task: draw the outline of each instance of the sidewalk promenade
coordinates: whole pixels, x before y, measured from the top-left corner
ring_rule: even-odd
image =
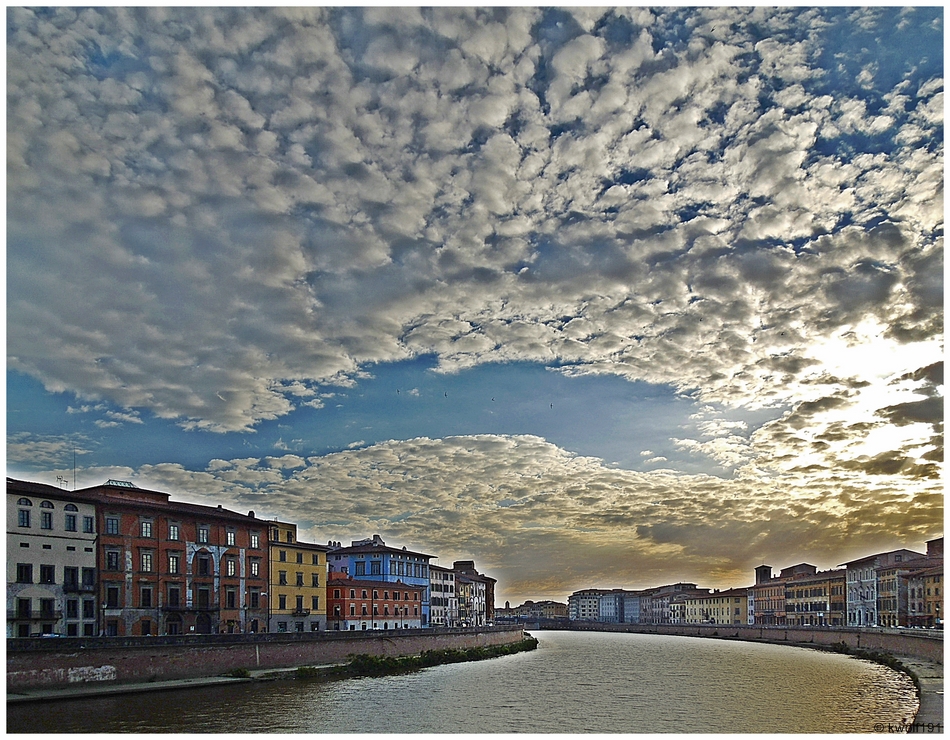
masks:
[[[249,671],[249,677],[214,676],[197,678],[122,684],[89,682],[61,688],[39,688],[23,689],[7,693],[7,704],[43,701],[94,698],[125,694],[188,689],[243,683],[254,681],[290,678],[296,673],[297,668],[286,668],[255,671]],[[315,666],[317,668],[328,668],[341,663]]]

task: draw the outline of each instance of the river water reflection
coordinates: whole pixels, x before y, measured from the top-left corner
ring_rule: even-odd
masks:
[[[871,732],[875,723],[912,722],[918,704],[911,679],[879,665],[839,655],[785,646],[654,635],[538,631],[540,646],[536,651],[474,663],[439,666],[408,675],[328,681],[280,681],[50,703],[8,706],[8,732],[470,733],[831,732]]]

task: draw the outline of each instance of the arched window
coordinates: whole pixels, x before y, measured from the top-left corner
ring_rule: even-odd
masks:
[[[20,498],[17,503],[18,506],[33,506],[32,501],[26,498]]]
[[[65,511],[76,512],[78,512],[78,508],[76,505],[72,504],[67,504],[64,508]]]
[[[53,504],[49,501],[42,501],[40,505],[40,508],[52,509],[55,508]]]

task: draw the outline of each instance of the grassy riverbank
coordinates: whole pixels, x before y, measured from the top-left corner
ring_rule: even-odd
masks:
[[[523,640],[510,644],[459,649],[426,650],[417,655],[403,656],[376,656],[365,654],[353,655],[347,664],[323,669],[303,667],[297,669],[297,678],[313,678],[329,676],[354,677],[359,676],[377,676],[406,673],[438,665],[483,660],[536,649],[539,640],[527,634]]]

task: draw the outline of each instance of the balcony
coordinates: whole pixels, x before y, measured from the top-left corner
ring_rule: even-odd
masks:
[[[98,590],[95,584],[84,584],[73,582],[64,583],[63,590],[66,593],[94,593]]]
[[[311,609],[294,609],[291,616],[295,616],[304,617],[311,615]]]

